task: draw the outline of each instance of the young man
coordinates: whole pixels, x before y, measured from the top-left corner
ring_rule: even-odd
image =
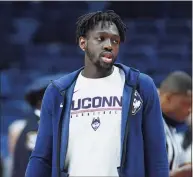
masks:
[[[74,72],[53,82],[46,90],[44,97],[41,111],[42,111],[36,146],[30,159],[26,173],[26,177],[40,177],[44,176],[49,177],[84,176],[98,176],[165,177],[169,176],[168,164],[164,133],[163,122],[157,91],[152,79],[148,76],[126,66],[121,64],[114,64],[118,54],[120,43],[125,40],[125,35],[126,27],[118,15],[111,10],[106,12],[95,12],[84,15],[79,18],[77,24],[77,40],[81,49],[85,52],[85,66],[77,71]]]
[[[191,164],[183,165],[181,160],[183,153],[182,147],[181,145],[179,133],[185,130],[182,130],[187,127],[186,121],[191,112],[191,108],[192,100],[191,102],[192,92],[192,84],[190,76],[184,72],[178,71],[168,74],[168,77],[162,82],[159,90],[160,96],[160,100],[164,119],[164,123],[166,132],[167,146],[168,155],[170,171],[170,177],[191,177]]]

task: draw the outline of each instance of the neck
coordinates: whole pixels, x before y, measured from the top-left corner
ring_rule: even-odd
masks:
[[[163,114],[171,119],[174,119],[174,115],[171,113],[169,112],[171,111],[167,111],[167,110],[162,108],[162,110]]]
[[[82,75],[87,78],[94,78],[94,79],[107,77],[108,76],[112,74],[113,70],[113,69],[112,67],[109,71],[108,69],[108,72],[101,69],[100,72],[98,69],[94,68],[93,67],[93,70],[91,66],[87,67],[85,66],[84,70],[82,71]]]
[[[85,60],[85,66],[83,72],[82,70],[82,75],[87,78],[101,78],[106,77],[112,74],[113,70],[113,67],[106,69],[108,68],[97,67],[90,62],[90,60]]]
[[[164,113],[163,114],[164,120],[165,120],[167,124],[173,127],[176,127],[181,125],[185,125],[185,123],[183,122],[179,122],[174,119],[173,118],[169,116]]]

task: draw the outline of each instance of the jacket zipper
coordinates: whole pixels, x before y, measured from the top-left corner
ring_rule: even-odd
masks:
[[[58,136],[57,140],[58,138],[57,145],[57,176],[60,177],[60,155],[61,141],[61,137],[62,125],[63,117],[65,109],[65,105],[64,107],[65,103],[66,98],[64,93],[63,97],[64,95],[63,108],[60,116],[59,125],[58,132]]]
[[[123,145],[121,160],[120,172],[122,173],[123,171],[126,159],[127,147],[128,138],[129,132],[129,116],[133,115],[132,114],[132,106],[134,98],[135,91],[136,91],[138,86],[139,74],[140,76],[139,71],[136,79],[136,82],[133,86],[131,98],[129,107],[129,111],[127,117],[126,127],[124,136]]]

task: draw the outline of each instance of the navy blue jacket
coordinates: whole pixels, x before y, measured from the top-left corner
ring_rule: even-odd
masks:
[[[162,115],[157,90],[152,79],[147,75],[140,73],[139,78],[136,76],[138,72],[122,64],[115,64],[124,71],[126,79],[123,92],[122,107],[121,139],[121,163],[119,167],[117,167],[118,171],[120,177],[169,177],[168,161]],[[64,169],[64,164],[67,150],[69,127],[70,113],[72,97],[75,84],[78,75],[83,68],[79,69],[79,70],[69,74],[55,81],[47,87],[42,105],[39,130],[35,148],[30,159],[26,173],[26,177],[64,177],[68,176],[68,169]],[[136,112],[133,105],[133,100],[135,96],[135,89],[137,89],[143,102],[143,103],[140,109],[136,114],[131,114]]]

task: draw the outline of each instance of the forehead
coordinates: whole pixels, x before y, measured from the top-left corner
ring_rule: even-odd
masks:
[[[112,35],[116,35],[119,36],[119,32],[117,27],[113,22],[111,25],[111,23],[107,21],[102,23],[102,21],[100,21],[100,22],[96,24],[92,30],[90,30],[90,34],[93,35],[91,34],[102,33],[107,33]],[[102,25],[103,23],[103,27]]]

